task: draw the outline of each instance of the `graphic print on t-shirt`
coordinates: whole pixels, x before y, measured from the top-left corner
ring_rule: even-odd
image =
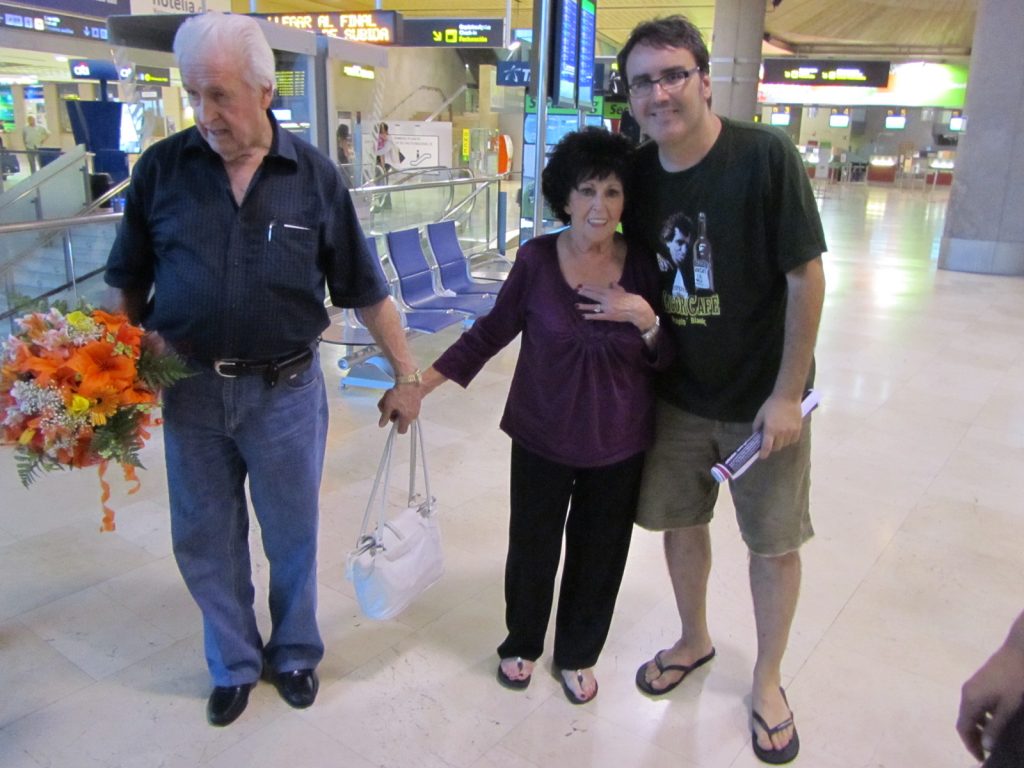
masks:
[[[660,228],[660,246],[658,254],[658,264],[663,276],[663,299],[666,311],[673,317],[677,325],[697,324],[706,326],[706,317],[719,315],[719,298],[715,289],[712,246],[707,234],[707,218],[705,212],[698,211],[696,227],[692,217],[680,210],[667,217]]]

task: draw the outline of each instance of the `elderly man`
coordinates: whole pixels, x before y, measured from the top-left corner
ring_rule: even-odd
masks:
[[[380,268],[370,257],[349,195],[331,160],[278,126],[269,110],[276,80],[273,54],[255,21],[243,16],[210,13],[188,19],[176,34],[174,50],[197,125],[152,146],[136,163],[119,234],[110,254],[106,280],[118,290],[128,315],[188,360],[195,373],[164,393],[165,441],[174,553],[185,582],[203,613],[206,658],[214,686],[207,708],[208,722],[223,727],[245,710],[250,690],[262,675],[271,679],[290,706],[310,707],[319,689],[315,670],[325,651],[316,622],[316,554],[319,486],[326,442],[327,400],[315,342],[329,323],[324,307],[325,284],[337,306],[362,307],[369,328],[396,370],[396,386],[381,399],[381,425],[396,419],[402,432],[420,411],[419,377]],[[270,568],[269,601],[272,629],[264,642],[254,615],[245,488],[246,480]]]

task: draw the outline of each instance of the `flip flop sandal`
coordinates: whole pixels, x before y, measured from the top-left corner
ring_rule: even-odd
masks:
[[[646,670],[651,661],[646,662],[637,669],[635,681],[636,686],[644,693],[651,696],[660,696],[669,693],[685,680],[690,673],[712,660],[716,656],[716,651],[713,647],[710,652],[696,661],[691,665],[669,665],[663,664],[661,658],[664,651],[658,651],[653,660],[659,672],[658,680],[665,673],[669,671],[683,672],[682,677],[664,688],[654,688],[651,683],[654,682],[646,680]]]
[[[521,690],[525,689],[529,686],[532,675],[524,678],[514,679],[507,676],[502,668],[500,661],[497,670],[497,680],[503,687],[514,690]],[[525,660],[520,657],[515,657],[516,664],[519,671],[522,672]]]
[[[755,755],[762,761],[769,764],[778,765],[788,763],[795,759],[798,755],[800,746],[799,737],[794,724],[794,719],[791,710],[789,718],[771,728],[759,713],[752,709],[751,714],[755,722],[770,738],[789,727],[793,726],[793,736],[787,745],[780,749],[764,749],[758,743],[756,730],[752,729],[752,745]],[[784,690],[780,687],[780,692],[788,708],[788,701]]]
[[[595,682],[595,689],[593,694],[588,698],[579,698],[568,683],[564,674],[560,673],[559,675],[566,698],[574,705],[580,705],[588,703],[595,698],[598,692],[598,687]],[[581,670],[575,670],[576,680],[581,692],[583,689],[583,682],[584,678]]]

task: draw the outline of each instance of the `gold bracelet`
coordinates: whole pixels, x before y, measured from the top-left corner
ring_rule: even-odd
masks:
[[[660,317],[656,315],[655,322],[652,326],[640,334],[644,342],[649,343],[655,338],[660,328]]]
[[[417,368],[413,373],[395,376],[394,381],[396,385],[409,384],[414,384],[419,385],[422,380],[422,374],[421,370]]]

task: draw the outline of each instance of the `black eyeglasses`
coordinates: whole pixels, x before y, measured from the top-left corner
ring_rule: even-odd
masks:
[[[646,98],[652,95],[655,85],[659,83],[665,92],[673,92],[680,89],[691,76],[700,71],[700,67],[696,66],[689,69],[682,68],[670,70],[658,78],[639,77],[628,85],[629,95],[638,98]]]

